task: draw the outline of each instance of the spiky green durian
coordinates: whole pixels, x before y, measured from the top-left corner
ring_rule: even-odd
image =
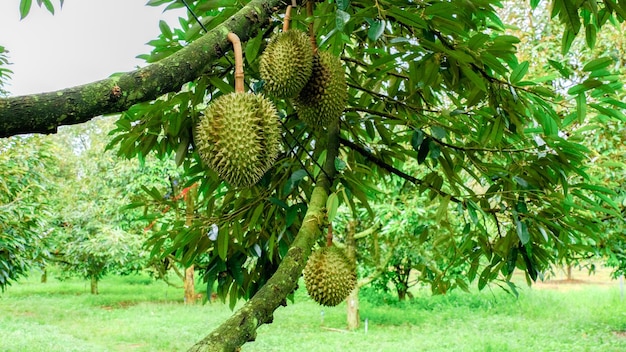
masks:
[[[307,291],[313,300],[324,306],[335,306],[345,300],[356,285],[356,270],[354,264],[347,257],[344,250],[335,246],[321,248],[313,252],[308,260],[304,270],[304,278]]]
[[[206,165],[215,171],[225,180],[233,186],[249,186],[255,184],[273,164],[279,151],[280,140],[278,116],[275,108],[271,102],[263,96],[251,93],[230,93],[219,97],[209,105],[200,119],[194,131],[194,140],[201,158]]]
[[[312,44],[307,34],[301,31],[293,29],[273,35],[260,59],[259,66],[260,75],[265,82],[264,89],[270,95],[283,98],[291,98],[298,94],[305,85],[311,76],[313,61],[313,49]]]
[[[311,76],[305,87],[300,92],[298,96],[294,100],[299,118],[314,127],[327,127],[339,118],[346,106],[347,100],[347,87],[344,70],[339,59],[328,52],[320,52],[313,58],[313,68]]]

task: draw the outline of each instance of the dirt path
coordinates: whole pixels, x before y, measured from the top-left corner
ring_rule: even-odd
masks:
[[[566,290],[580,289],[590,285],[597,286],[607,286],[605,287],[617,286],[620,284],[619,279],[611,279],[611,268],[606,268],[598,265],[593,273],[589,273],[588,269],[584,268],[572,268],[572,278],[568,280],[566,269],[555,269],[553,274],[546,275],[545,280],[534,283],[532,288],[541,289]]]

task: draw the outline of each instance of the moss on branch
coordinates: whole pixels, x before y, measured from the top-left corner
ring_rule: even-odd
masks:
[[[166,93],[177,91],[186,83],[200,76],[205,67],[228,51],[231,47],[226,37],[229,32],[234,32],[245,42],[262,26],[267,23],[271,14],[284,6],[280,0],[253,0],[229,19],[186,47],[174,54],[154,64],[117,76],[83,85],[52,92],[0,99],[0,138],[27,133],[55,133],[58,126],[82,123],[102,114],[109,114],[124,111],[136,103],[153,100]]]

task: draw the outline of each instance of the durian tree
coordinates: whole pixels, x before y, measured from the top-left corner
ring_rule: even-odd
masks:
[[[477,281],[480,289],[496,278],[507,280],[515,270],[522,270],[530,283],[552,264],[571,257],[594,255],[603,239],[604,219],[623,221],[623,208],[614,201],[615,191],[588,171],[593,164],[587,138],[614,121],[623,121],[621,59],[599,51],[581,63],[579,80],[572,81],[563,66],[573,42],[582,38],[592,48],[597,34],[626,19],[626,2],[551,0],[550,17],[564,28],[560,41],[561,55],[535,59],[548,61],[545,70],[533,72],[517,50],[519,38],[506,32],[506,25],[499,16],[501,1],[331,1],[299,3],[290,12],[291,27],[284,28],[286,3],[274,0],[231,1],[196,1],[150,0],[148,6],[188,7],[188,18],[181,18],[178,29],[161,24],[162,35],[151,43],[155,49],[144,57],[150,66],[99,81],[55,92],[0,99],[0,138],[23,133],[54,133],[59,125],[82,123],[100,114],[121,113],[108,146],[122,156],[141,159],[149,155],[174,159],[183,171],[186,185],[198,183],[197,211],[190,225],[176,220],[156,226],[148,243],[157,252],[172,253],[189,265],[201,254],[211,259],[203,274],[210,294],[213,287],[233,305],[241,298],[248,301],[234,315],[196,344],[191,350],[232,351],[255,338],[258,326],[272,321],[274,312],[293,291],[312,250],[337,241],[332,225],[339,205],[375,216],[371,202],[381,195],[381,184],[399,181],[413,186],[411,191],[426,196],[429,204],[437,204],[436,221],[444,226],[454,217],[464,226],[437,239],[469,267],[462,273],[467,283]],[[266,94],[260,62],[277,33],[298,30],[308,33],[313,49],[311,75],[295,98],[268,94],[277,112],[280,139],[277,159],[254,185],[240,185],[203,161],[195,136],[212,103],[233,91],[233,56],[228,33],[235,33],[244,43],[246,86],[254,94]],[[245,147],[240,136],[222,136],[226,149],[217,154],[230,155]],[[246,110],[258,109],[253,103],[237,102],[240,123]],[[147,191],[147,202],[160,202],[163,190]],[[267,136],[261,126],[249,136],[264,144]],[[22,16],[28,13],[32,1],[21,0]],[[605,164],[606,168],[620,175],[618,164]],[[53,8],[51,0],[41,0],[38,5]],[[542,1],[530,0],[533,9]]]

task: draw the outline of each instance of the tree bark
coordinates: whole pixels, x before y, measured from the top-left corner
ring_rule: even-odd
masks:
[[[286,296],[294,290],[317,237],[320,233],[320,225],[325,215],[325,206],[331,184],[336,172],[334,165],[335,158],[338,154],[339,143],[338,138],[339,134],[338,125],[330,128],[327,143],[327,157],[323,168],[325,172],[321,173],[311,195],[308,208],[301,227],[293,243],[274,274],[260,290],[241,308],[211,333],[192,347],[189,351],[213,351],[226,352],[235,351],[246,342],[255,340],[257,327],[273,321],[273,312],[281,305],[286,305]]]
[[[185,269],[184,288],[184,303],[187,305],[191,305],[195,304],[196,297],[195,294],[194,265],[192,265]]]
[[[91,283],[91,294],[95,294],[95,295],[99,294],[98,289],[98,280],[96,276],[94,275],[92,275],[90,279]]]
[[[359,288],[357,284],[354,289],[347,298],[347,326],[348,330],[355,330],[358,328],[360,319],[359,314],[359,296],[358,298]],[[346,240],[346,247],[347,257],[356,264],[356,242],[355,237],[356,221],[349,221],[348,226]]]
[[[195,304],[196,298],[195,291],[194,264],[185,269],[185,274],[183,282],[184,290],[184,300],[185,304],[190,305]],[[184,198],[186,205],[186,217],[185,226],[192,226],[195,212],[195,201],[197,194],[197,188],[195,184],[190,187],[188,192],[185,194]]]
[[[348,330],[354,330],[358,329],[360,323],[359,302],[359,293],[360,289],[358,285],[357,285],[348,297],[347,300],[347,324]]]
[[[0,98],[0,138],[27,133],[56,133],[58,126],[82,123],[102,114],[109,114],[124,111],[136,103],[153,100],[166,93],[180,90],[182,85],[200,76],[208,64],[222,56],[230,49],[231,45],[226,38],[228,33],[232,31],[245,41],[252,37],[260,27],[267,23],[271,14],[285,6],[285,2],[278,0],[253,0],[229,19],[176,53],[158,62],[131,72],[83,85],[52,92],[5,98]]]

